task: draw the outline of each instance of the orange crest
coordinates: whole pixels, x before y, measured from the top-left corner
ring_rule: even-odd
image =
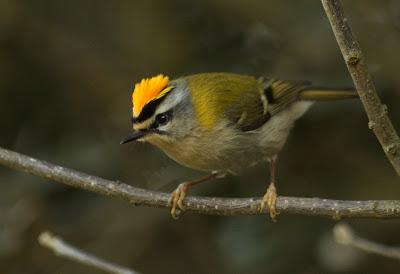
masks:
[[[145,106],[149,103],[164,96],[164,95],[174,87],[167,87],[169,82],[169,78],[161,74],[151,78],[147,78],[143,79],[140,83],[135,84],[134,90],[132,94],[133,114],[134,117],[138,117],[142,111]]]

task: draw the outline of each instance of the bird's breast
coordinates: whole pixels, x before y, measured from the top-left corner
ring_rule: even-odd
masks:
[[[169,141],[158,139],[149,140],[149,142],[165,152],[171,158],[182,165],[194,169],[208,171],[222,171],[232,173],[237,173],[255,163],[265,159],[267,153],[260,149],[257,144],[257,136],[254,134],[245,134],[231,128],[225,127],[206,132],[202,132],[195,130],[188,135],[178,140],[173,141]]]

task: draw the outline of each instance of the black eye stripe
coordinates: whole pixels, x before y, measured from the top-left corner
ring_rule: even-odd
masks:
[[[145,105],[142,110],[138,117],[134,117],[132,122],[135,123],[139,123],[144,121],[151,117],[155,112],[157,108],[163,101],[168,95],[172,93],[172,90],[162,96],[162,97],[152,101]],[[170,87],[174,88],[173,86]]]
[[[155,112],[160,103],[164,100],[166,96],[164,96],[160,98],[153,101],[149,103],[145,106],[144,107],[139,116],[135,118],[134,116],[133,118],[133,123],[139,123],[144,121],[151,117]]]
[[[170,121],[172,117],[173,111],[172,109],[169,110],[163,113],[157,115],[156,117],[155,121],[149,126],[149,129],[157,129],[160,125],[164,125],[165,124],[169,121]],[[157,116],[159,116],[160,115],[166,115],[167,120],[163,123],[159,123],[161,122],[157,119]]]

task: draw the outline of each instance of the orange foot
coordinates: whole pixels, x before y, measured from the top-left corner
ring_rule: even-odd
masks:
[[[267,206],[268,208],[268,209],[270,216],[273,221],[276,221],[277,212],[276,209],[276,205],[277,195],[276,188],[274,183],[270,183],[270,184],[268,187],[267,191],[262,200],[260,207],[260,212],[264,211]]]
[[[182,203],[186,195],[188,188],[188,187],[187,183],[181,183],[171,194],[171,196],[169,200],[169,204],[172,206],[171,210],[171,214],[174,219],[178,219],[179,215],[182,211],[184,211],[183,205]]]

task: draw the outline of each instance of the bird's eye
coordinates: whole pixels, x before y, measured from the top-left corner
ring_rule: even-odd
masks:
[[[159,125],[163,125],[167,123],[170,119],[170,116],[168,112],[163,113],[159,114],[156,117],[156,121]]]

